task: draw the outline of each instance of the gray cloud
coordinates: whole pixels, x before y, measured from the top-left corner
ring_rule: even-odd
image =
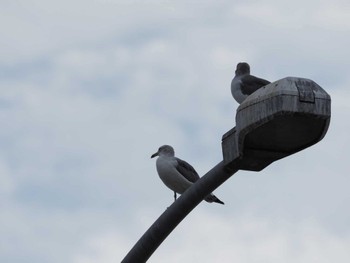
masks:
[[[162,144],[172,144],[180,157],[192,163],[201,175],[221,160],[220,140],[222,135],[233,126],[236,104],[230,96],[229,86],[237,61],[251,62],[253,73],[274,80],[290,75],[312,78],[331,94],[333,115],[329,132],[323,141],[307,150],[273,164],[260,173],[240,172],[215,191],[226,203],[224,208],[201,204],[169,238],[154,255],[154,262],[162,262],[177,249],[178,253],[173,262],[182,260],[210,262],[235,259],[245,262],[255,262],[258,256],[269,261],[309,261],[321,254],[324,260],[332,257],[343,263],[350,258],[347,252],[349,212],[345,205],[349,202],[347,170],[349,110],[348,73],[348,20],[344,15],[349,5],[344,2],[303,3],[303,11],[299,2],[288,3],[289,7],[270,1],[265,5],[252,1],[237,4],[224,1],[185,2],[151,1],[146,3],[119,1],[82,1],[49,3],[38,1],[2,3],[0,29],[3,39],[0,50],[0,118],[2,125],[0,132],[0,195],[2,199],[1,232],[0,261],[23,262],[85,262],[118,261],[156,218],[172,201],[172,194],[158,178],[151,155]],[[202,242],[202,246],[193,253],[193,245]]]

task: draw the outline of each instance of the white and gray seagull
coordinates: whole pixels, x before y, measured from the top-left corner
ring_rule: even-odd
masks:
[[[248,96],[260,88],[270,83],[269,81],[250,75],[250,67],[248,63],[244,62],[241,62],[237,64],[237,65],[235,73],[235,77],[233,79],[231,83],[231,91],[232,95],[237,102],[241,104]]]
[[[164,145],[159,148],[157,152],[152,155],[151,158],[158,156],[156,163],[156,167],[160,178],[166,186],[174,192],[175,202],[177,198],[176,193],[182,194],[195,182],[200,179],[199,175],[191,165],[184,161],[176,157],[173,147],[169,145]],[[204,200],[210,203],[214,202],[223,204],[225,203],[220,200],[213,194],[209,194]]]

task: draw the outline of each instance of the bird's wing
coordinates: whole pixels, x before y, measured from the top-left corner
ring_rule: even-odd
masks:
[[[256,91],[258,89],[270,83],[270,82],[264,79],[259,78],[252,75],[245,75],[241,80],[241,85],[242,93],[246,95],[249,95]]]
[[[187,180],[193,183],[197,181],[200,178],[198,174],[192,166],[186,162],[176,157],[175,158],[177,162],[176,168],[178,172],[184,176]]]

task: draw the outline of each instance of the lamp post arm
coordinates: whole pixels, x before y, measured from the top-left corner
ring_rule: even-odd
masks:
[[[146,262],[153,253],[164,240],[187,215],[208,195],[229,178],[236,172],[238,171],[238,164],[236,168],[231,167],[228,169],[223,162],[220,162],[208,172],[199,180],[194,184],[169,207],[161,215],[151,226],[137,242],[121,262],[124,263]]]

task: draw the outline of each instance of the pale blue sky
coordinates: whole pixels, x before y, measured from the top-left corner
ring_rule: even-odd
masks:
[[[273,81],[288,76],[311,78],[332,96],[332,118],[329,131],[322,142],[304,151],[275,163],[259,173],[241,171],[214,192],[226,206],[204,203],[199,205],[155,252],[149,262],[349,262],[350,258],[349,165],[350,76],[348,72],[350,65],[350,5],[348,1],[164,1],[119,1],[115,0],[69,1],[18,0],[0,2],[0,120],[1,124],[0,139],[0,262],[70,263],[119,262],[138,239],[173,200],[172,192],[163,185],[155,170],[155,161],[149,157],[163,144],[172,144],[178,157],[188,161],[202,175],[221,160],[221,136],[235,125],[234,118],[237,104],[230,95],[230,84],[237,62],[244,61],[251,63],[251,73]]]

